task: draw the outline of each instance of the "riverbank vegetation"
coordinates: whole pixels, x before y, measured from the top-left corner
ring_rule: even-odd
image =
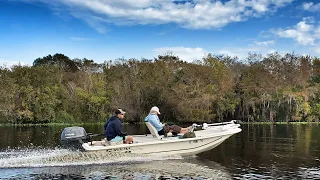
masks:
[[[8,123],[21,124],[70,123],[103,122],[106,117],[111,115],[115,108],[121,108],[128,112],[126,118],[126,122],[141,122],[153,105],[159,106],[161,113],[161,118],[171,122],[219,122],[225,120],[236,119],[248,122],[318,122],[320,115],[320,58],[294,54],[281,55],[276,52],[263,57],[258,54],[249,54],[245,62],[232,57],[209,54],[201,60],[189,64],[178,57],[168,54],[152,59],[119,59],[99,64],[87,59],[72,59],[62,54],[49,55],[35,60],[32,66],[25,66],[17,65],[10,68],[0,66],[0,123]]]

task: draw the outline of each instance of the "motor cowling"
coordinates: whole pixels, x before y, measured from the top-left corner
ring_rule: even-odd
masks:
[[[90,138],[83,127],[78,127],[76,126],[72,127],[65,127],[61,134],[60,142],[62,146],[62,147],[72,149],[82,149],[82,144],[87,142],[91,139]]]

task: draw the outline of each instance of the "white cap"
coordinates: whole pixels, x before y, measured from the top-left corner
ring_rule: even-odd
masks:
[[[158,107],[155,106],[151,108],[150,112],[155,111],[159,114],[161,114]]]
[[[115,114],[125,114],[126,112],[121,109],[117,109],[115,112]]]

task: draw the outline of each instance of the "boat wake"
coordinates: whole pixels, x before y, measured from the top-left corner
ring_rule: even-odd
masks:
[[[4,152],[0,152],[0,179],[4,178],[21,179],[93,179],[142,179],[207,179],[232,179],[230,175],[225,168],[214,162],[207,162],[200,160],[195,156],[187,158],[176,155],[172,156],[143,155],[139,154],[124,153],[86,152],[71,151],[64,149],[36,149],[14,150],[11,149]]]
[[[112,153],[109,152],[107,153],[103,151],[97,152],[87,152],[73,151],[65,149],[39,149],[11,150],[9,149],[4,152],[0,152],[0,168],[12,168],[35,167],[41,167],[64,166],[75,166],[99,164],[127,164],[131,163],[157,160],[174,159],[181,159],[182,157],[177,155],[173,156],[153,156],[142,155],[127,153],[120,153],[116,152]]]

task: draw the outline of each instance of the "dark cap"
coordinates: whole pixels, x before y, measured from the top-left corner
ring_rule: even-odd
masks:
[[[115,112],[115,114],[125,114],[126,112],[121,109],[117,109]]]

